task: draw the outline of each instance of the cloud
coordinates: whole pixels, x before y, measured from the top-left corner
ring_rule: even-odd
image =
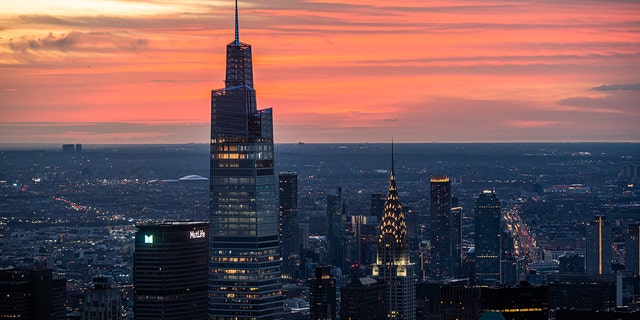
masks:
[[[9,39],[6,45],[10,49],[15,53],[25,54],[32,53],[49,51],[70,52],[137,52],[147,47],[149,43],[147,39],[133,37],[126,32],[84,32],[74,31],[67,34],[62,34],[57,36],[50,32],[45,38],[23,37]]]
[[[82,143],[176,143],[205,142],[209,129],[209,123],[143,123],[121,122],[89,123],[74,122],[70,123],[42,122],[0,122],[0,143],[10,143],[36,141],[44,143],[62,143],[70,141]],[[8,138],[9,137],[19,137],[19,140]],[[204,137],[201,139],[194,139],[194,137]]]
[[[636,116],[640,115],[637,109],[637,102],[640,98],[640,94],[636,91],[613,91],[615,94],[608,95],[603,97],[594,97],[580,96],[568,98],[558,101],[558,105],[563,106],[575,107],[574,111],[602,113],[634,115]]]
[[[604,85],[604,84],[600,86],[591,88],[590,91],[616,91],[621,90],[626,91],[631,90],[636,91],[640,91],[640,83],[635,83],[637,84],[620,84]]]

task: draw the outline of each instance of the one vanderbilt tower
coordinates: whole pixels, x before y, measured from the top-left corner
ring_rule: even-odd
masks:
[[[209,318],[217,320],[282,319],[283,315],[279,243],[279,219],[276,182],[274,171],[274,155],[272,109],[257,109],[253,79],[251,46],[239,41],[238,8],[236,0],[235,15],[235,39],[226,46],[226,70],[225,89],[212,90],[211,103],[210,190],[210,249]]]

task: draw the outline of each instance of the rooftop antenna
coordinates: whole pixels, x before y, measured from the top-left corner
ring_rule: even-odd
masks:
[[[236,0],[235,3],[235,46],[239,46],[240,42],[239,39],[239,35],[238,16],[238,1]]]

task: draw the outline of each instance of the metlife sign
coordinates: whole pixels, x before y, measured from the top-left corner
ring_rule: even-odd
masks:
[[[192,239],[196,239],[205,238],[206,236],[206,234],[204,230],[193,230],[189,232],[189,238]]]

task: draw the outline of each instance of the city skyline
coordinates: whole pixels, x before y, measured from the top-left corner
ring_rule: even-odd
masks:
[[[352,3],[289,1],[274,3],[241,0],[241,38],[259,48],[255,56],[257,90],[261,106],[274,107],[274,142],[386,142],[391,137],[404,142],[604,141],[640,141],[639,116],[635,103],[640,96],[640,60],[639,3],[621,1],[517,2],[481,2],[473,1],[433,2],[411,1],[400,4],[369,0]],[[233,29],[233,1],[196,2],[137,1],[109,0],[87,2],[68,0],[53,3],[35,0],[0,4],[0,19],[5,27],[0,32],[0,104],[0,143],[205,143],[209,135],[209,90],[220,85],[225,64],[223,46]],[[370,90],[382,91],[374,96]]]

